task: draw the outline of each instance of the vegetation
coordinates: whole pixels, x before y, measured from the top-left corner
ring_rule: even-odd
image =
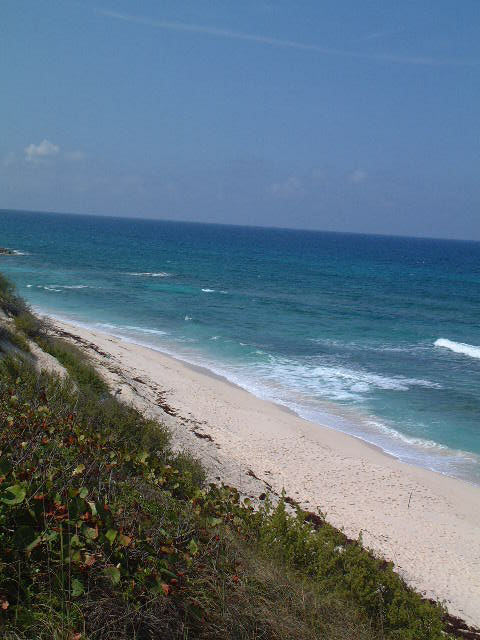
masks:
[[[90,364],[75,348],[36,329],[30,334],[31,323],[21,320],[29,311],[0,280],[1,307],[17,319],[17,331],[33,337],[66,366],[71,378],[63,381],[48,373],[37,374],[27,357],[6,353],[0,362],[0,636],[7,639],[53,638],[58,640],[103,639],[274,639],[443,640],[442,608],[427,603],[405,585],[388,563],[377,560],[360,545],[326,523],[321,514],[288,513],[285,497],[274,506],[267,498],[257,510],[232,487],[205,486],[203,468],[189,455],[172,452],[168,430],[116,400]]]

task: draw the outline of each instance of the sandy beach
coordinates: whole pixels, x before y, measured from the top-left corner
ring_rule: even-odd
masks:
[[[354,539],[361,533],[365,545],[394,563],[397,570],[416,590],[428,597],[444,601],[450,613],[473,625],[480,626],[480,487],[402,463],[359,440],[321,425],[311,423],[276,405],[258,398],[223,379],[152,349],[127,342],[110,335],[55,320],[52,329],[86,350],[115,393],[141,410],[167,423],[172,430],[175,447],[188,449],[205,464],[210,480],[234,485],[242,492],[255,498],[264,493],[280,494],[282,490],[306,509],[314,511],[319,507],[330,522]]]

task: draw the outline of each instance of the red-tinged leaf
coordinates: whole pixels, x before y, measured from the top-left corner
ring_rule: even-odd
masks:
[[[123,546],[126,547],[127,547],[131,544],[132,540],[132,538],[131,537],[126,535],[120,534],[118,537],[118,543]]]
[[[2,610],[7,610],[9,606],[9,602],[6,600],[2,600],[0,605]]]
[[[233,582],[238,585],[239,579],[238,575],[234,575],[232,578]]]
[[[44,499],[46,496],[46,494],[38,494],[34,496],[34,500],[41,501],[39,500],[44,500]]]
[[[162,583],[161,586],[163,592],[165,596],[168,596],[170,594],[171,588],[170,586],[164,583]]]

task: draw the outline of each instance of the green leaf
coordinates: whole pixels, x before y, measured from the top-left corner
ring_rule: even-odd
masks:
[[[217,517],[208,517],[207,519],[207,523],[209,527],[215,527],[222,523],[222,519]]]
[[[191,554],[192,555],[196,555],[198,552],[198,545],[193,538],[192,538],[189,544],[188,545],[188,549]]]
[[[98,530],[95,528],[86,526],[83,530],[86,539],[91,540],[95,540],[98,536]]]
[[[71,537],[70,542],[70,547],[81,547],[82,545],[82,544],[78,535],[76,534],[75,534]]]
[[[29,552],[30,552],[35,548],[42,543],[42,537],[40,536],[36,538],[26,547],[26,551]]]
[[[142,464],[146,464],[146,461],[149,456],[150,455],[146,452],[142,452],[142,453],[137,455],[137,460]]]
[[[72,473],[72,476],[75,476],[80,474],[84,472],[85,468],[86,468],[84,464],[81,464],[77,466]]]
[[[83,499],[84,499],[87,497],[88,493],[88,489],[86,487],[82,487],[79,492],[79,497]]]
[[[120,571],[117,567],[112,566],[104,568],[104,572],[105,576],[110,579],[113,585],[115,585],[119,583],[120,579],[121,576]]]
[[[97,515],[97,511],[95,503],[89,501],[87,502],[90,508],[93,517]]]
[[[81,596],[84,592],[84,587],[83,583],[79,580],[75,578],[72,581],[72,595],[73,597],[77,597]]]
[[[119,534],[118,539],[119,544],[125,547],[129,546],[131,544],[132,540],[133,539],[129,536],[123,534]]]
[[[114,542],[117,535],[117,531],[112,529],[110,529],[106,532],[105,536],[110,543],[112,546]]]
[[[7,487],[5,491],[12,495],[12,498],[4,497],[0,498],[2,502],[8,505],[16,505],[21,503],[25,499],[26,493],[25,488],[20,485],[12,485],[14,486]]]

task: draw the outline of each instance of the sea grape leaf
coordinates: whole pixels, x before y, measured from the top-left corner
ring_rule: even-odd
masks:
[[[106,567],[104,570],[104,574],[105,574],[107,578],[109,578],[114,585],[118,584],[121,576],[120,571],[117,567],[111,566],[110,567]]]
[[[94,502],[89,501],[87,502],[90,508],[93,517],[97,515],[97,511],[96,506]]]
[[[125,547],[128,547],[131,543],[132,542],[132,538],[129,536],[123,534],[119,534],[118,539],[119,544]]]
[[[73,597],[77,597],[81,596],[84,592],[84,586],[82,582],[78,579],[74,578],[72,581],[72,595]]]
[[[110,529],[106,532],[105,536],[110,543],[112,546],[114,542],[117,535],[117,531],[112,529]]]
[[[25,499],[26,493],[26,489],[20,485],[13,485],[6,488],[4,493],[10,494],[14,497],[4,497],[0,498],[2,502],[8,505],[16,505],[21,503]]]
[[[88,526],[83,529],[83,532],[85,536],[88,540],[93,540],[97,538],[98,536],[98,529],[93,527],[88,527]]]
[[[192,555],[196,555],[196,554],[198,551],[198,545],[194,539],[192,538],[189,544],[188,545],[188,549],[191,554]]]

